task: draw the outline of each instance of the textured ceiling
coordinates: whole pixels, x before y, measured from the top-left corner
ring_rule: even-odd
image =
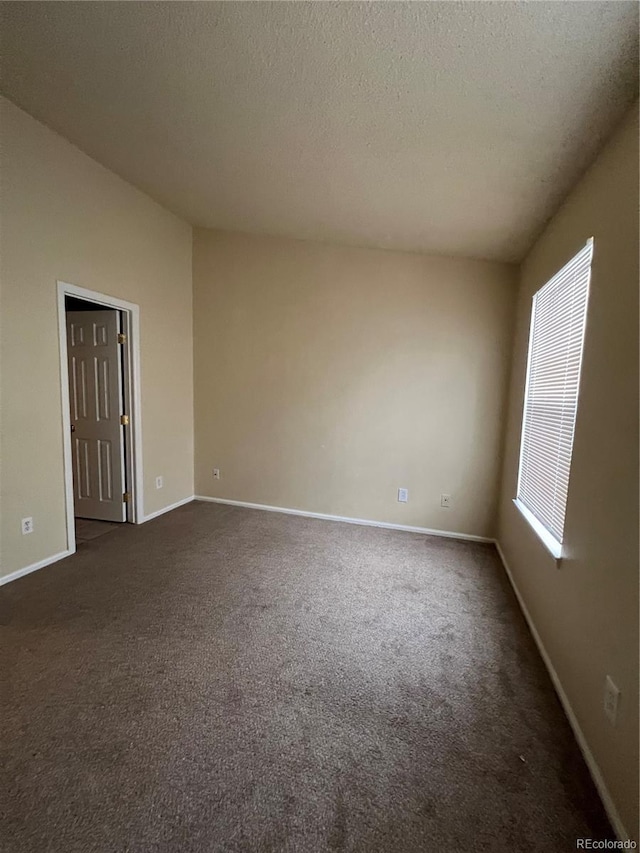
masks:
[[[3,2],[0,8],[2,23],[0,90],[17,104],[170,209],[197,225],[373,246],[518,261],[637,94],[638,6],[635,2],[415,2],[411,3],[129,2]]]

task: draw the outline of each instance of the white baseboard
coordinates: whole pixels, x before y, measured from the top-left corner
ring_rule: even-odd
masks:
[[[154,512],[144,516],[141,523],[144,523],[157,517],[169,512],[194,500],[194,496],[192,495]]]
[[[468,534],[404,525],[357,518],[352,518],[301,510],[212,497],[195,495],[195,500],[267,511],[346,523],[436,536],[457,539],[493,543],[495,539]]]
[[[0,586],[15,580],[23,576],[47,566],[73,554],[76,550],[66,550],[35,563],[17,570],[0,578]],[[175,509],[194,500],[192,495],[173,504],[144,517],[142,523]]]
[[[495,545],[522,612],[545,665],[576,739],[613,828],[620,841],[628,841],[630,837],[625,828],[604,780],[602,773],[592,753],[567,695],[564,690],[559,677],[545,648],[527,607],[518,589],[499,542],[495,539]]]
[[[65,550],[49,557],[15,571],[0,578],[0,585],[3,585],[54,563],[64,558],[72,555],[75,551]]]

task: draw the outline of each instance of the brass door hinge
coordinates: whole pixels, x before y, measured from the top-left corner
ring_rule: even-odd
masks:
[[[127,415],[122,415],[120,418],[120,424],[124,426],[129,425],[129,416]]]
[[[124,344],[126,341],[126,334],[122,333],[118,333],[117,340],[119,344]]]
[[[131,495],[130,492],[124,492],[123,495],[123,502],[125,503],[129,503],[131,499]]]

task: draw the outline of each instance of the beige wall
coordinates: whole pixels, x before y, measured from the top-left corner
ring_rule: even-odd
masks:
[[[1,386],[2,392],[1,477],[2,483],[1,574],[6,575],[65,550],[66,540],[56,279],[125,299],[140,305],[144,484],[144,505],[147,514],[193,494],[193,440],[191,228],[5,100],[0,98],[1,142],[0,268],[2,320]],[[22,537],[19,520],[27,515],[34,517],[34,533]],[[155,490],[155,475],[164,476],[164,490]]]
[[[554,666],[627,831],[636,834],[638,822],[638,142],[637,107],[556,215],[522,266],[502,491],[499,515],[499,539],[514,578]],[[565,535],[568,557],[557,570],[551,558],[512,503],[515,494],[531,297],[592,235],[595,239],[591,289]],[[603,714],[603,687],[608,673],[622,690],[618,724],[614,729]]]
[[[194,307],[196,410],[196,494],[489,537],[494,534],[503,411],[510,348],[515,285],[515,268],[495,263],[332,246],[317,243],[195,229],[194,236]],[[440,508],[440,493],[453,495],[453,509]],[[409,503],[397,502],[397,487],[409,488]],[[212,467],[221,468],[222,480],[213,480]]]

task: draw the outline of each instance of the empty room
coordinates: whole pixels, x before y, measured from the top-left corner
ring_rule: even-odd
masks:
[[[474,2],[37,2],[0,2],[0,650],[0,849],[5,853],[322,853],[330,850],[363,853],[556,853],[579,849],[637,849],[639,832],[639,265],[638,3],[625,0]]]

